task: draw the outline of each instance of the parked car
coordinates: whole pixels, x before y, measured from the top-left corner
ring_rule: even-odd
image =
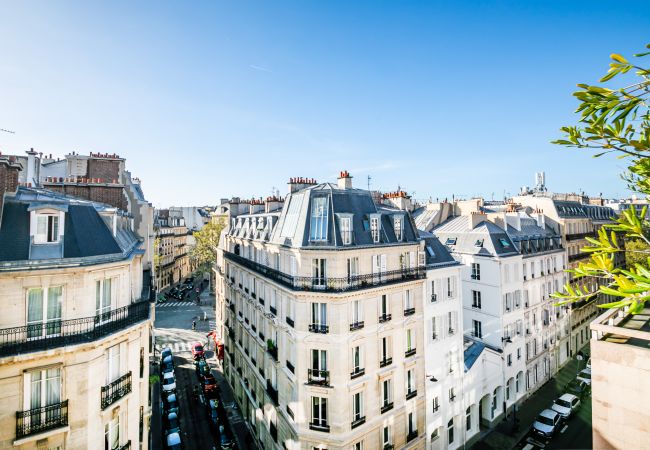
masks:
[[[181,442],[180,434],[177,432],[168,435],[166,444],[168,450],[180,450],[183,448]]]
[[[220,442],[220,446],[222,450],[228,450],[233,448],[234,444],[233,440],[229,435],[228,431],[225,429],[223,425],[222,424],[219,428]]]
[[[204,357],[204,349],[202,344],[198,342],[197,342],[192,345],[191,352],[194,359],[196,360],[200,358]]]
[[[578,374],[577,379],[582,381],[586,383],[587,385],[591,385],[591,369],[588,368],[583,370]]]
[[[208,409],[211,424],[216,427],[217,427],[219,423],[218,412],[218,400],[214,399],[210,400],[209,401],[209,411]]]
[[[177,412],[172,412],[167,415],[165,426],[165,434],[167,435],[173,433],[180,433],[180,423]]]
[[[178,418],[179,410],[179,404],[175,393],[169,393],[163,400],[163,407],[164,411],[168,414],[175,413]]]
[[[173,372],[166,372],[168,373],[164,373],[162,383],[162,388],[164,392],[170,392],[175,391],[176,387],[175,377]]]
[[[586,368],[591,370],[591,358],[589,358],[586,364]]]
[[[162,349],[161,354],[161,363],[167,357],[172,357],[172,351],[170,347],[166,347]]]
[[[204,375],[202,381],[202,388],[206,398],[215,398],[218,392],[218,386],[215,378],[212,373],[207,373],[209,374]]]
[[[575,395],[582,398],[589,393],[589,385],[581,380],[575,379],[571,381],[567,387],[567,392]]]
[[[194,277],[187,277],[184,281],[185,284],[192,284],[194,280]]]
[[[175,287],[168,291],[166,295],[170,298],[172,298],[180,300],[182,297],[182,292],[177,288]]]
[[[545,409],[538,415],[533,424],[533,431],[543,437],[548,438],[552,438],[556,431],[558,430],[561,418],[560,414],[553,410],[549,409]]]
[[[202,358],[195,361],[195,368],[197,376],[199,379],[199,381],[202,381],[203,377],[211,372],[210,366],[204,358]]]
[[[173,373],[174,367],[173,361],[173,357],[170,355],[163,358],[162,361],[160,368],[161,372],[163,375],[167,373]]]
[[[579,408],[581,403],[580,399],[576,395],[566,393],[562,395],[562,396],[555,400],[551,408],[555,411],[562,416],[563,419],[567,419]]]

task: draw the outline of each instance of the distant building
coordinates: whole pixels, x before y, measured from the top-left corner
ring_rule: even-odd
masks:
[[[146,290],[143,298],[143,248],[141,240],[133,230],[131,215],[111,205],[84,200],[36,187],[16,186],[20,165],[0,157],[0,296],[3,314],[0,318],[0,369],[0,448],[96,448],[104,442],[112,448],[148,448],[149,422],[151,411],[149,400],[149,351],[151,344],[151,308]]]
[[[183,279],[191,274],[191,269],[189,253],[190,249],[189,240],[190,234],[186,226],[184,218],[171,216],[169,209],[164,209],[155,211],[155,239],[157,243],[156,256],[156,290],[159,291],[183,281]]]

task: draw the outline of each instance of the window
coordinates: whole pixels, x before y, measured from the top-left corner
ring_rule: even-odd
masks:
[[[444,243],[447,245],[456,245],[457,239],[458,238],[447,238],[446,242]]]
[[[501,238],[500,237],[499,242],[503,248],[509,248],[510,246],[510,244],[507,239]]]
[[[312,260],[312,283],[314,287],[319,288],[324,288],[326,285],[326,260],[324,259],[316,258]]]
[[[370,220],[370,227],[371,231],[372,239],[374,243],[378,243],[380,241],[380,237],[379,218],[377,217],[371,217]]]
[[[474,308],[481,309],[481,292],[479,291],[472,290],[472,307]]]
[[[404,310],[406,311],[411,309],[414,308],[413,303],[412,294],[411,290],[405,290],[404,293]]]
[[[471,266],[471,279],[476,280],[480,280],[480,264],[478,263],[472,263]]]
[[[439,410],[440,406],[439,397],[437,396],[433,398],[432,407],[433,407],[432,409],[433,413],[435,413]]]
[[[415,349],[415,338],[414,333],[412,329],[407,329],[406,332],[406,348],[405,350],[407,353]]]
[[[352,373],[358,373],[362,371],[363,370],[362,353],[360,345],[352,348]]]
[[[382,383],[382,404],[384,407],[389,406],[392,402],[392,393],[391,380],[389,379],[385,379]]]
[[[408,369],[410,370],[407,370],[406,385],[406,389],[407,395],[416,391],[415,370],[413,369]]]
[[[391,444],[391,438],[390,425],[389,427],[388,425],[383,427],[382,434],[382,444],[384,447],[392,445]]]
[[[39,214],[36,217],[36,232],[34,236],[34,243],[38,244],[51,243],[55,243],[59,241],[59,215]]]
[[[448,440],[448,444],[452,444],[454,441],[454,427],[453,418],[450,420],[449,421],[447,426]]]
[[[327,326],[327,303],[312,303],[312,325]]]
[[[312,424],[319,426],[327,426],[327,398],[316,397],[312,397]]]
[[[354,300],[351,305],[352,307],[352,324],[357,324],[359,323],[363,320],[362,315],[362,308],[361,301],[359,300]]]
[[[452,402],[456,399],[454,387],[451,387],[449,390],[449,398],[450,402]]]
[[[517,359],[520,360],[521,358],[521,348],[517,348]]]
[[[60,334],[61,330],[62,298],[63,289],[61,285],[56,287],[42,288],[35,288],[27,290],[27,335],[28,339]]]
[[[438,338],[439,332],[438,328],[437,327],[437,319],[435,316],[431,318],[432,332],[432,339],[435,340]]]
[[[433,279],[431,282],[431,302],[433,303],[437,301],[437,295],[435,289],[435,282]]]
[[[448,314],[448,323],[449,327],[448,331],[449,335],[453,335],[456,332],[457,328],[457,312],[455,311],[449,311]]]
[[[390,357],[390,337],[384,337],[382,338],[381,349],[381,353],[382,361],[387,361]]]
[[[415,414],[414,412],[410,412],[408,415],[407,423],[408,429],[407,428],[408,435],[411,435],[417,432],[417,426]]]
[[[453,298],[455,295],[455,277],[447,277],[447,294],[448,298]]]
[[[473,336],[477,338],[482,338],[482,324],[480,321],[476,320],[472,320],[473,328]]]
[[[350,217],[344,217],[340,219],[340,229],[342,241],[343,245],[350,245],[352,242],[352,222]]]
[[[352,403],[353,421],[360,420],[363,416],[363,392],[358,392],[353,394]]]
[[[401,216],[397,216],[399,217],[394,217],[394,229],[397,242],[398,241],[402,241],[403,237],[403,217]]]
[[[474,245],[477,247],[483,247],[484,239],[480,239],[476,240]]]
[[[466,409],[466,430],[470,431],[472,427],[471,412],[471,406]]]
[[[327,211],[327,197],[316,197],[312,199],[311,211],[310,234],[310,241],[327,241],[328,216]]]
[[[357,442],[353,445],[352,450],[363,450],[363,441],[358,441],[360,442]]]
[[[507,365],[510,366],[512,365],[512,354],[508,354],[507,357]]]
[[[387,295],[383,294],[381,298],[380,307],[380,316],[385,316],[390,313],[389,312],[389,303],[387,299]]]
[[[110,317],[110,312],[116,292],[113,286],[115,279],[108,278],[106,279],[96,281],[96,315],[101,316],[100,321],[107,321]]]
[[[120,365],[120,343],[107,349],[105,356],[106,360],[106,384],[109,384],[117,379],[121,376]]]
[[[105,441],[104,450],[114,450],[119,449],[120,445],[120,439],[119,434],[120,424],[119,415],[113,419],[105,425]]]
[[[354,283],[357,281],[357,277],[359,272],[358,268],[359,266],[359,261],[358,257],[347,258],[347,275],[348,283]]]
[[[30,409],[35,409],[54,404],[60,403],[61,399],[61,368],[48,369],[26,372],[26,382],[29,387],[27,403]],[[51,418],[47,414],[56,414],[51,412],[33,416],[30,419],[33,426]]]

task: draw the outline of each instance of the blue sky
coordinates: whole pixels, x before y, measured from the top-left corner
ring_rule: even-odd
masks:
[[[146,196],[158,207],[173,204],[213,204],[227,196],[268,196],[274,186],[284,193],[289,176],[313,177],[321,181],[334,181],[340,169],[351,171],[356,185],[365,187],[370,174],[372,189],[393,190],[399,185],[420,199],[480,195],[497,199],[533,183],[535,171],[546,170],[548,187],[556,191],[579,191],[616,197],[627,193],[619,175],[624,163],[614,158],[593,159],[589,153],[552,146],[549,141],[559,136],[559,126],[575,122],[573,93],[576,82],[594,83],[606,71],[610,52],[628,55],[642,50],[650,38],[647,34],[650,2],[549,1],[465,2],[368,1],[280,2],[45,2],[6,2],[0,15],[0,128],[14,130],[15,134],[0,133],[0,152],[22,153],[29,148],[60,155],[70,152],[115,152],[127,158],[127,166],[142,179]]]

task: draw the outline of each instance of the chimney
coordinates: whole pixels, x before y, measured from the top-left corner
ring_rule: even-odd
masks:
[[[352,177],[346,169],[345,171],[341,171],[338,178],[338,187],[341,189],[352,189]]]
[[[542,209],[536,209],[533,217],[537,220],[537,224],[540,228],[545,229],[545,216]]]
[[[311,178],[295,177],[289,179],[288,185],[289,193],[296,192],[305,188],[309,186],[317,184],[316,180]]]
[[[275,196],[270,196],[266,198],[265,203],[265,212],[267,213],[271,212],[276,211],[282,208],[284,202],[284,198],[278,197],[274,195]]]
[[[382,196],[382,203],[390,205],[404,211],[413,211],[413,205],[410,196],[406,192],[402,190],[392,192],[384,193]]]
[[[0,225],[1,222],[3,207],[5,193],[12,194],[16,192],[18,187],[19,171],[21,170],[21,166],[15,162],[15,158],[3,158],[0,154]]]
[[[265,206],[263,201],[260,199],[252,199],[249,204],[249,214],[255,214],[264,211]]]
[[[470,221],[469,225],[471,230],[473,229],[481,223],[487,220],[487,218],[485,214],[481,212],[474,211],[469,215]]]

